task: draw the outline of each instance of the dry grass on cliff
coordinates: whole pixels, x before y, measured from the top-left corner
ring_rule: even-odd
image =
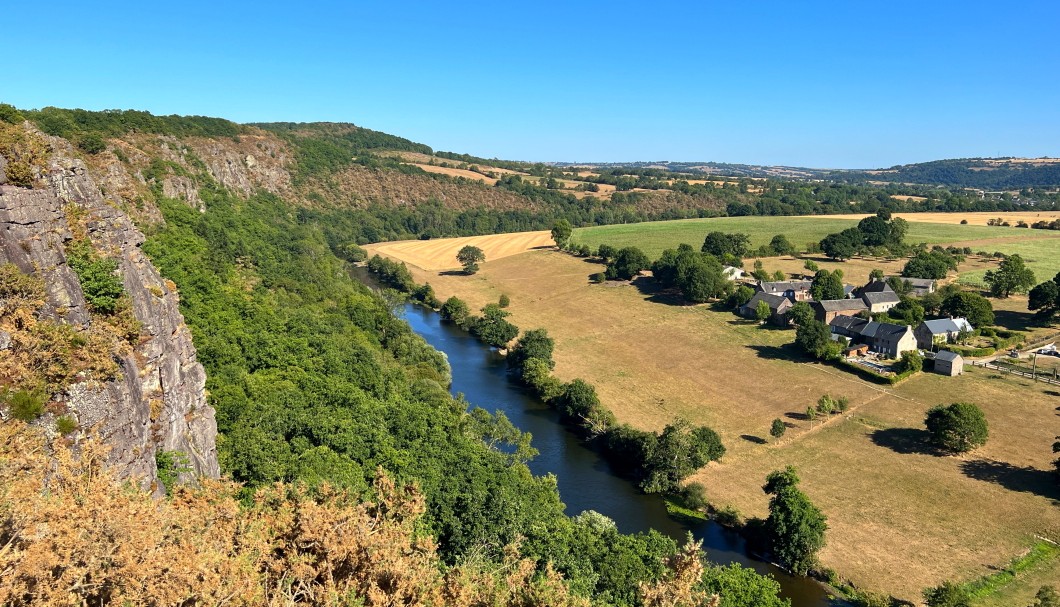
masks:
[[[588,602],[570,595],[560,577],[549,570],[539,573],[534,562],[523,559],[511,547],[503,564],[493,567],[473,562],[453,568],[442,566],[432,541],[417,531],[417,523],[425,508],[423,498],[411,487],[397,487],[380,473],[374,502],[361,502],[349,494],[324,486],[311,493],[306,488],[279,484],[258,491],[251,506],[242,507],[237,499],[237,484],[204,479],[200,488],[178,488],[170,499],[154,500],[150,494],[119,484],[105,465],[106,448],[91,438],[78,444],[76,456],[62,440],[46,446],[37,432],[17,422],[0,424],[0,604],[10,607],[115,604],[155,605],[214,604],[270,606],[355,604],[367,605],[470,606],[474,605],[581,606]]]

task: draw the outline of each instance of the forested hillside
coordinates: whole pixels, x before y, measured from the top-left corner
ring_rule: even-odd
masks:
[[[1060,187],[1060,162],[1056,159],[977,159],[951,159],[896,166],[885,170],[839,172],[828,174],[827,178],[848,181],[883,181],[899,183],[934,184],[953,187],[999,191],[1043,188],[1047,189]]]

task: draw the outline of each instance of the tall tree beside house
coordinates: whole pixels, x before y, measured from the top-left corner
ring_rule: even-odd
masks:
[[[1028,309],[1032,311],[1036,311],[1039,316],[1047,319],[1060,310],[1060,273],[1057,273],[1052,280],[1048,280],[1032,288],[1029,293]]]
[[[796,331],[796,345],[809,355],[820,360],[826,360],[836,358],[839,353],[839,345],[831,340],[831,333],[828,325],[820,321],[812,320],[799,326]]]
[[[942,300],[939,310],[942,315],[957,318],[961,317],[966,318],[973,327],[981,327],[993,325],[995,320],[994,313],[990,301],[980,295],[974,293],[958,291],[949,294]]]
[[[763,322],[767,320],[771,315],[771,309],[768,304],[764,301],[759,301],[755,309],[755,314],[756,318],[759,322]]]
[[[720,259],[724,259],[728,257],[740,259],[746,255],[750,245],[750,239],[749,235],[742,233],[734,233],[730,234],[718,231],[714,231],[707,234],[701,249],[702,252],[708,253]]]
[[[826,300],[834,300],[843,299],[845,295],[844,287],[841,276],[836,273],[825,270],[820,270],[816,273],[812,282],[810,291],[813,298],[819,301]]]
[[[797,326],[801,326],[815,319],[813,310],[808,303],[804,302],[797,302],[787,311],[787,315],[790,322]]]
[[[991,294],[996,297],[1006,298],[1015,293],[1023,293],[1035,285],[1035,276],[1032,270],[1027,268],[1021,256],[1016,253],[1003,259],[996,270],[986,271],[985,280],[989,286]]]
[[[461,264],[465,273],[470,275],[476,273],[479,268],[478,263],[485,261],[485,255],[481,248],[471,245],[466,245],[457,252],[456,258]]]
[[[768,475],[763,491],[771,496],[766,529],[770,539],[772,551],[784,566],[799,575],[806,575],[817,563],[817,554],[825,544],[825,533],[828,527],[825,516],[798,487],[800,481],[794,468],[790,466],[783,471],[774,471]]]

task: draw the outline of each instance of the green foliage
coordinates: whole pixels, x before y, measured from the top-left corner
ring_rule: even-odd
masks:
[[[779,597],[780,584],[770,576],[764,576],[757,573],[752,569],[744,567],[737,563],[724,566],[710,565],[703,572],[699,586],[721,597],[717,607],[790,607],[790,600]]]
[[[61,435],[67,435],[77,430],[78,426],[77,421],[72,416],[66,415],[56,418],[56,430]]]
[[[662,257],[651,266],[654,278],[666,288],[679,288],[686,300],[698,303],[725,296],[731,287],[731,282],[724,276],[721,263],[712,255],[695,252],[689,245],[683,245],[676,250],[668,249],[662,253]]]
[[[638,247],[625,247],[617,252],[615,258],[608,264],[606,272],[608,278],[623,280],[630,280],[634,277],[641,271],[651,267],[651,263],[645,254]]]
[[[755,317],[759,322],[763,322],[767,320],[771,315],[772,311],[768,304],[764,301],[759,301],[755,309]]]
[[[783,471],[774,471],[768,475],[763,491],[771,496],[766,529],[770,537],[772,550],[781,563],[796,574],[805,575],[817,564],[817,553],[825,545],[826,518],[798,487],[799,479],[794,468],[790,466]]]
[[[841,275],[825,270],[820,270],[816,273],[812,282],[810,291],[814,299],[819,301],[844,299],[845,295],[844,286]]]
[[[855,228],[850,228],[837,233],[831,234],[822,239],[819,244],[821,251],[831,258],[838,261],[846,260],[853,256],[861,245],[862,239],[861,233]]]
[[[754,290],[750,287],[746,285],[741,285],[735,288],[727,299],[725,304],[729,307],[735,309],[744,305],[754,297]]]
[[[712,255],[720,259],[729,256],[736,258],[741,258],[746,255],[750,245],[750,239],[749,235],[741,233],[735,233],[731,234],[718,231],[708,233],[701,248],[702,252]]]
[[[724,455],[725,449],[717,433],[705,426],[694,427],[687,421],[680,418],[667,425],[654,442],[644,463],[645,477],[640,486],[646,493],[671,492],[678,489],[682,480],[709,462],[719,459]]]
[[[155,453],[155,458],[158,480],[162,485],[167,495],[171,493],[181,475],[191,471],[187,454],[179,451],[166,451],[162,450]]]
[[[77,141],[84,135],[92,134],[104,137],[118,137],[131,132],[167,135],[178,137],[234,137],[246,131],[245,127],[223,119],[198,116],[155,116],[145,111],[124,110],[87,111],[80,109],[65,109],[46,107],[42,109],[23,112],[25,116],[47,134]]]
[[[967,591],[963,589],[960,585],[945,581],[942,585],[925,590],[923,594],[928,607],[971,607],[971,599]]]
[[[794,245],[790,242],[786,236],[782,234],[778,234],[773,237],[770,242],[769,247],[776,255],[790,255],[794,253],[795,249]]]
[[[809,355],[820,360],[829,360],[839,357],[839,345],[831,340],[831,331],[825,323],[816,320],[812,320],[797,327],[795,343],[798,347]]]
[[[366,250],[354,243],[348,243],[336,248],[336,254],[340,257],[348,261],[355,263],[361,262],[366,260],[368,256]]]
[[[496,304],[489,304],[481,309],[482,316],[469,321],[471,333],[484,343],[492,347],[503,348],[518,335],[519,328],[506,320],[510,313],[502,309]]]
[[[946,406],[938,405],[928,411],[925,422],[933,444],[942,449],[957,453],[967,452],[986,443],[988,436],[988,425],[984,414],[980,408],[973,404],[959,402]]]
[[[124,287],[121,279],[117,274],[118,264],[116,260],[99,257],[86,240],[74,240],[67,247],[68,263],[77,275],[86,300],[93,310],[105,314],[112,314],[117,311],[119,300],[124,294]]]
[[[507,308],[510,304],[510,297],[506,294],[500,294],[498,301],[498,305],[502,308]]]
[[[964,317],[975,327],[985,327],[994,324],[994,313],[990,301],[976,293],[964,292],[957,292],[946,296],[943,300],[940,307],[940,313],[945,316],[954,317]]]
[[[804,269],[805,269],[816,274],[820,269],[819,265],[811,260],[806,260],[804,263]]]
[[[909,297],[903,297],[899,303],[887,313],[891,318],[897,320],[899,324],[906,324],[915,327],[924,321],[926,313],[925,309],[917,299]]]
[[[1060,310],[1060,272],[1052,280],[1046,281],[1032,288],[1029,293],[1028,309],[1037,312],[1039,316],[1047,318]]]
[[[6,405],[10,416],[22,421],[30,422],[34,421],[44,413],[44,406],[48,399],[47,394],[42,390],[31,390],[27,389],[13,390],[4,388],[0,392],[0,404]]]
[[[928,251],[920,251],[904,265],[902,272],[902,276],[907,278],[940,279],[946,278],[949,271],[956,271],[958,267],[958,262],[952,255],[943,249],[939,248]]]
[[[410,299],[417,301],[430,308],[435,309],[439,308],[441,304],[436,295],[432,286],[428,283],[416,286],[410,294]]]
[[[770,434],[774,439],[778,439],[784,435],[787,427],[785,423],[781,419],[777,418],[772,421],[770,429]]]
[[[455,296],[450,296],[442,305],[439,311],[443,320],[447,320],[463,327],[468,319],[470,313],[467,304],[462,300]]]
[[[10,124],[21,124],[25,119],[24,115],[16,108],[10,104],[0,103],[0,121]]]
[[[466,245],[457,252],[456,258],[461,264],[465,273],[470,275],[476,273],[479,268],[478,263],[485,261],[485,253],[479,248],[472,245]]]
[[[381,282],[403,293],[411,293],[415,287],[415,283],[411,273],[403,262],[396,262],[382,257],[377,254],[368,260],[366,267],[369,271],[376,275]]]
[[[89,133],[79,138],[77,142],[77,147],[81,150],[89,154],[98,154],[106,149],[106,144],[103,138],[97,133]]]
[[[989,285],[991,294],[995,297],[1006,298],[1015,293],[1025,293],[1035,284],[1036,280],[1034,273],[1031,269],[1027,268],[1021,256],[1017,254],[1013,254],[1002,260],[996,270],[987,271],[984,280]]]
[[[599,272],[591,275],[590,280],[594,283],[599,284],[603,283],[607,280],[607,276],[605,272]]]
[[[535,329],[524,332],[523,334],[509,352],[506,358],[507,367],[519,378],[523,378],[526,363],[532,359],[543,361],[549,370],[553,369],[555,364],[552,357],[554,348],[554,340],[549,337],[545,329]]]
[[[910,374],[922,371],[924,358],[917,351],[914,350],[902,352],[900,361],[897,366],[900,373],[908,373]]]
[[[618,252],[616,248],[610,245],[606,244],[601,244],[597,250],[597,254],[602,260],[606,262],[612,259],[616,256]]]
[[[571,224],[565,219],[560,219],[553,223],[551,230],[551,235],[558,248],[565,248],[571,238],[573,231]]]

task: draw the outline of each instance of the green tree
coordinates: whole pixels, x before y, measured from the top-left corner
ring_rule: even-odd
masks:
[[[1056,313],[1060,308],[1060,272],[1051,280],[1042,283],[1029,290],[1028,309],[1037,312],[1039,316],[1047,318]]]
[[[839,353],[839,346],[831,340],[831,333],[829,327],[825,323],[815,320],[800,325],[797,329],[795,342],[798,347],[811,356],[818,359],[824,360],[836,358]]]
[[[485,261],[485,253],[479,248],[472,245],[466,245],[457,252],[456,258],[461,264],[465,273],[470,275],[476,273],[479,268],[478,263]]]
[[[679,488],[680,481],[711,461],[721,458],[725,451],[718,434],[706,426],[694,427],[686,420],[679,418],[672,423],[667,425],[657,438],[645,464],[647,476],[641,487],[648,493],[670,492]]]
[[[850,228],[838,233],[831,234],[822,239],[819,246],[822,252],[831,258],[840,261],[851,258],[862,244],[862,239],[860,231],[856,228]]]
[[[720,259],[729,256],[736,258],[741,258],[746,255],[750,244],[750,239],[749,235],[741,233],[734,233],[730,234],[718,231],[714,231],[707,234],[702,246],[701,251],[715,256]]]
[[[597,254],[600,258],[606,262],[614,258],[617,254],[617,249],[611,245],[605,244],[601,244],[598,248]]]
[[[507,308],[510,304],[510,297],[506,294],[500,294],[498,301],[498,305],[502,308]]]
[[[607,268],[608,277],[623,280],[630,280],[641,271],[651,267],[651,263],[645,254],[637,247],[631,246],[619,250],[614,258]]]
[[[553,360],[554,340],[548,336],[547,331],[542,328],[527,331],[523,333],[509,352],[506,358],[507,367],[518,376],[522,377],[525,364],[529,359],[536,359],[544,361],[551,370],[555,364]]]
[[[560,219],[553,223],[551,230],[551,234],[552,238],[558,247],[562,249],[566,247],[570,240],[573,232],[572,226],[568,220],[564,219]]]
[[[898,365],[900,373],[915,373],[923,370],[923,357],[915,350],[902,352],[900,360]]]
[[[463,326],[467,321],[469,314],[469,309],[466,303],[455,296],[450,296],[442,305],[439,311],[442,319],[450,321],[458,325]]]
[[[1028,607],[1060,607],[1060,595],[1055,587],[1046,585],[1040,587],[1035,596],[1035,603],[1034,603]]]
[[[745,285],[740,285],[731,293],[726,301],[726,304],[733,309],[741,307],[752,299],[754,295],[754,290]]]
[[[819,301],[844,299],[845,295],[844,286],[841,277],[832,272],[825,270],[821,270],[816,273],[811,285],[810,292],[814,299]]]
[[[710,565],[702,572],[700,587],[721,598],[716,607],[790,607],[790,600],[779,597],[780,585],[773,577],[760,575],[752,569],[741,566],[737,562],[726,566]]]
[[[980,408],[970,403],[957,402],[945,407],[941,405],[932,408],[928,411],[925,422],[933,444],[942,449],[957,453],[967,452],[986,443],[988,436],[988,425],[984,414]]]
[[[777,418],[772,421],[770,430],[770,434],[774,439],[778,439],[784,435],[786,431],[786,425],[781,419]]]
[[[899,303],[887,313],[889,316],[902,322],[916,327],[925,319],[925,310],[921,303],[914,298],[908,297],[903,297]]]
[[[959,585],[949,582],[945,582],[941,585],[924,591],[924,597],[928,607],[971,607],[971,598],[967,591]]]
[[[793,325],[800,326],[806,324],[815,319],[815,315],[810,305],[806,302],[796,302],[787,312],[788,319]]]
[[[768,475],[763,491],[770,495],[769,514],[765,527],[770,539],[773,552],[783,565],[798,575],[805,575],[817,564],[817,554],[824,546],[827,527],[826,517],[821,512],[798,487],[799,479],[794,468],[790,466],[783,471],[774,471]]]
[[[808,271],[815,273],[821,269],[818,264],[811,260],[806,260],[804,263],[804,268]]]
[[[996,270],[986,271],[985,280],[989,286],[991,294],[996,297],[1007,298],[1013,293],[1025,293],[1035,284],[1036,279],[1032,270],[1026,266],[1021,256],[1017,254],[1013,254],[1002,260]]]
[[[777,255],[792,255],[795,251],[795,246],[788,240],[786,236],[782,234],[777,234],[771,240],[769,246]]]
[[[755,309],[755,314],[756,318],[759,322],[763,322],[769,319],[771,315],[771,309],[769,305],[764,301],[760,300],[757,305]]]
[[[966,318],[973,326],[978,328],[994,324],[994,313],[990,301],[978,294],[967,292],[956,292],[945,296],[940,306],[940,313],[945,316]]]
[[[884,280],[884,274],[883,270],[877,268],[870,271],[870,280],[875,281]]]
[[[506,320],[510,313],[502,309],[496,304],[489,304],[482,308],[483,315],[472,322],[470,328],[472,333],[484,343],[493,347],[504,348],[518,333],[518,328]]]

